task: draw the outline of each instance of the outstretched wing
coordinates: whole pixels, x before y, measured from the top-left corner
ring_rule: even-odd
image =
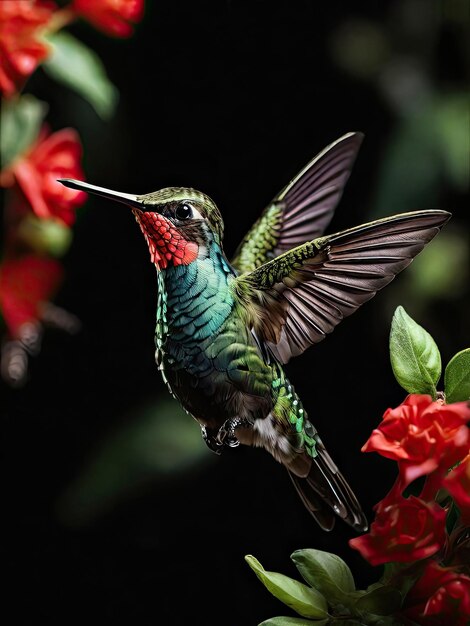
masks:
[[[327,147],[310,161],[284,189],[274,198],[245,237],[237,250],[231,263],[240,273],[252,271],[264,263],[284,252],[322,235],[333,215],[349,176],[358,151],[363,139],[363,133],[348,133]]]
[[[272,260],[253,271],[238,277],[235,282],[235,289],[247,317],[246,321],[282,363],[301,353],[309,346],[322,340],[344,318],[351,314],[362,304],[371,298],[405,268],[451,217],[447,211],[430,210],[402,214],[382,219],[308,242]]]

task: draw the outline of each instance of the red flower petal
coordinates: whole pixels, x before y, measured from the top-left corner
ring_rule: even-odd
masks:
[[[62,279],[63,271],[59,262],[53,259],[31,254],[23,257],[4,260],[0,267],[0,309],[10,334],[14,338],[19,338],[21,328],[24,324],[37,321],[39,313],[39,308],[42,303],[51,299],[54,293],[59,286]]]
[[[144,7],[144,0],[75,0],[72,4],[75,11],[83,17],[91,22],[94,26],[108,34],[120,37],[127,37],[131,35],[133,31],[132,24],[136,24],[142,19]]]
[[[460,511],[462,520],[466,525],[470,526],[470,455],[455,468],[451,471],[443,482],[443,485],[451,495]]]
[[[6,97],[11,97],[20,90],[25,80],[48,55],[50,50],[46,42],[40,39],[43,30],[47,26],[56,7],[51,3],[40,2],[31,0],[9,0],[0,2],[0,30],[1,34],[0,51],[0,91]]]
[[[373,565],[377,565],[389,562],[411,562],[429,557],[441,549],[445,542],[445,524],[446,512],[435,503],[427,503],[413,496],[407,499],[392,492],[376,506],[376,517],[371,526],[370,532],[361,536],[350,540],[349,544],[352,548],[357,549],[366,560]]]
[[[467,403],[463,402],[446,405],[439,401],[433,402],[430,396],[425,395],[411,394],[399,407],[385,411],[382,422],[362,448],[364,452],[375,451],[386,457],[397,461],[404,487],[420,476],[432,473],[438,469],[443,473],[462,458],[467,453],[470,442],[470,432],[466,424],[470,419],[470,409]]]
[[[454,626],[467,626],[470,619],[470,577],[450,568],[442,568],[432,560],[427,566],[422,575],[411,589],[406,597],[403,613],[408,618],[419,624],[433,626],[438,626],[442,624],[448,624]]]
[[[74,129],[65,128],[48,136],[46,132],[42,132],[36,144],[20,159],[13,164],[12,171],[18,185],[27,199],[36,215],[42,218],[56,217],[67,225],[73,224],[75,217],[74,210],[85,201],[87,195],[83,192],[67,188],[56,181],[60,178],[74,178],[82,181],[84,177],[80,164],[82,150],[79,137]]]

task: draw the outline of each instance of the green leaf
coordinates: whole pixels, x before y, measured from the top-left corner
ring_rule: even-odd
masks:
[[[306,585],[279,573],[266,571],[256,558],[248,554],[245,559],[260,580],[273,595],[295,611],[304,617],[320,619],[328,617],[326,601],[322,594]]]
[[[353,618],[349,619],[341,617],[337,619],[333,619],[328,622],[328,626],[366,626],[366,623]]]
[[[311,621],[313,620],[300,618],[279,616],[280,617],[274,617],[262,622],[259,626],[326,626],[329,622],[329,618]]]
[[[451,183],[464,194],[468,189],[469,184],[468,167],[468,130],[470,121],[468,103],[468,93],[451,93],[439,98],[434,109],[434,118],[431,122],[434,133],[440,145],[438,154],[443,160],[443,173],[447,175]]]
[[[40,253],[45,253],[58,258],[63,256],[69,248],[71,244],[73,235],[72,229],[57,220],[40,218],[31,214],[24,217],[21,221],[18,227],[18,236],[34,250]]]
[[[321,592],[328,600],[332,604],[342,604],[347,606],[351,604],[353,600],[348,594],[355,591],[355,584],[351,571],[344,561],[337,555],[314,549],[296,550],[291,556],[291,558],[302,576],[307,583]]]
[[[446,529],[449,536],[455,527],[460,521],[460,510],[452,499],[448,506],[448,511],[446,519]]]
[[[430,206],[441,189],[449,187],[460,193],[467,192],[469,183],[468,168],[468,128],[469,122],[468,93],[454,92],[450,91],[444,95],[427,95],[421,106],[415,106],[413,112],[409,111],[398,120],[385,146],[379,169],[375,198],[371,203],[373,208],[370,217],[375,219],[389,214],[390,206],[399,206],[401,211],[413,211],[417,206]],[[409,105],[409,99],[405,98],[403,102]]]
[[[103,64],[95,52],[68,33],[61,31],[51,35],[48,39],[54,49],[43,65],[44,70],[53,78],[74,90],[90,103],[103,119],[109,119],[113,114],[118,98],[118,91],[108,78]]]
[[[396,379],[403,388],[410,393],[430,394],[435,400],[436,394],[436,386],[441,374],[441,358],[438,348],[430,334],[413,320],[400,305],[395,311],[392,321],[390,337],[390,356],[392,368]]]
[[[362,595],[355,603],[355,609],[361,612],[366,612],[378,615],[390,615],[400,609],[402,602],[402,597],[399,591],[395,588],[391,586],[383,586],[381,585]]]
[[[459,352],[451,359],[446,368],[444,377],[446,401],[449,403],[468,400],[470,397],[470,348]]]
[[[25,95],[18,99],[12,100],[5,100],[2,102],[0,122],[1,133],[0,134],[0,159],[1,167],[4,168],[10,164],[16,157],[26,151],[36,140],[40,130],[42,122],[48,110],[48,105],[31,95]]]
[[[430,306],[429,302],[450,297],[465,290],[470,281],[470,252],[467,241],[467,235],[463,229],[453,226],[440,232],[439,236],[416,257],[406,273],[406,282],[399,288],[407,291],[411,295],[420,303],[421,309]],[[441,260],[445,258],[445,264]]]
[[[406,596],[408,592],[415,583],[421,576],[426,563],[422,561],[418,561],[413,564],[392,562],[384,565],[384,573],[381,579],[382,584],[386,586],[392,586],[401,593],[402,599]],[[369,587],[368,591],[370,591],[372,587]]]

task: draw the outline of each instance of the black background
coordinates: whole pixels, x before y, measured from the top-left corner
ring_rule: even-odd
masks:
[[[238,449],[164,482],[148,481],[105,513],[80,525],[61,521],[56,502],[101,441],[129,420],[135,407],[167,394],[155,366],[153,340],[156,281],[146,247],[130,211],[91,197],[76,226],[74,244],[64,260],[68,276],[56,301],[82,319],[83,331],[73,338],[48,330],[41,355],[31,362],[30,382],[20,391],[2,386],[3,454],[2,494],[5,528],[2,539],[5,608],[12,602],[17,623],[68,623],[87,620],[144,624],[253,626],[271,616],[291,613],[264,589],[242,558],[252,553],[269,569],[297,576],[289,556],[295,549],[312,547],[337,553],[349,563],[360,586],[368,585],[379,577],[346,542],[355,534],[340,522],[330,534],[322,533],[302,507],[284,470],[261,450]],[[85,146],[85,168],[88,181],[132,193],[146,193],[165,186],[193,186],[211,195],[225,218],[225,248],[229,255],[266,203],[320,149],[347,131],[362,130],[367,137],[330,231],[366,221],[384,149],[398,119],[374,83],[352,77],[333,62],[329,42],[339,24],[350,19],[389,20],[392,3],[298,0],[271,2],[262,0],[205,2],[147,1],[146,15],[130,40],[112,40],[81,22],[70,30],[99,53],[121,96],[116,116],[104,124],[87,104],[38,72],[26,88],[50,103],[52,127],[78,126]],[[387,407],[399,404],[405,395],[393,378],[388,357],[388,336],[393,309],[400,304],[400,276],[391,302],[380,295],[334,331],[328,339],[288,365],[288,372],[327,446],[352,483],[369,517],[394,480],[395,464],[359,450]],[[456,294],[452,301],[436,302],[421,323],[438,339],[446,360],[465,346],[465,331],[447,320],[468,305],[468,295]],[[462,81],[462,63],[453,33],[443,29],[430,60],[436,81]],[[432,205],[452,209],[465,226],[464,197],[445,187]],[[390,214],[409,208],[390,205]]]

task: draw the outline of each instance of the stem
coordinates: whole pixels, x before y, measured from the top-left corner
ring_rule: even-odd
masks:
[[[441,484],[442,476],[440,472],[436,471],[431,474],[427,476],[422,490],[419,498],[425,501],[434,501],[438,490]]]
[[[53,34],[76,20],[78,16],[74,9],[68,7],[63,9],[60,9],[53,14],[49,23],[47,27],[47,34]]]

